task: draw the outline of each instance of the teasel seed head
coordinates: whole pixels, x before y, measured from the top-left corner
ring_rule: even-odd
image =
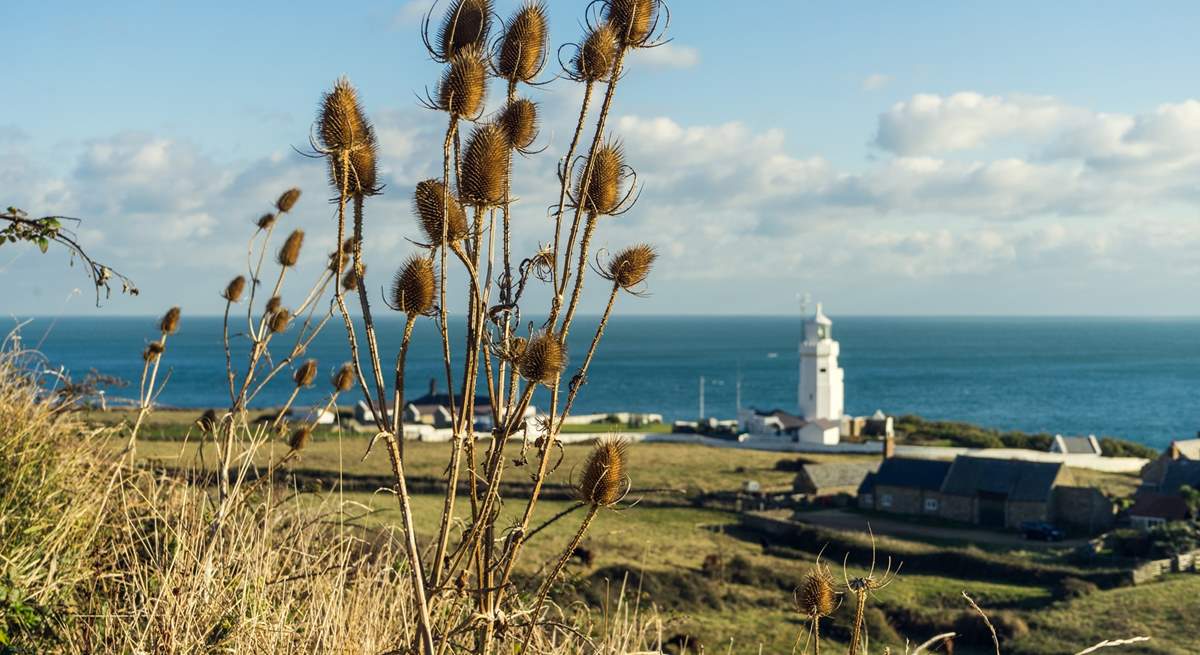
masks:
[[[557,335],[547,331],[543,331],[533,336],[526,344],[520,358],[518,367],[520,375],[531,383],[540,384],[551,386],[566,366],[567,360],[567,355],[564,347]]]
[[[312,429],[308,426],[302,426],[293,431],[289,439],[289,447],[294,451],[299,451],[304,449],[310,440],[312,435]]]
[[[356,90],[344,76],[336,82],[332,90],[323,96],[318,118],[318,137],[323,148],[330,153],[352,150],[359,146],[367,136],[367,130]]]
[[[331,186],[340,193],[344,182],[347,196],[366,196],[378,194],[379,190],[377,179],[377,164],[378,146],[373,127],[363,119],[364,135],[357,146],[347,152],[350,167],[343,181],[342,157],[336,153],[329,158],[329,172]]]
[[[316,377],[317,371],[317,361],[313,359],[308,359],[295,372],[293,378],[297,387],[307,387],[312,385]]]
[[[305,234],[303,230],[296,229],[287,238],[278,253],[277,260],[280,266],[287,267],[293,267],[298,261]]]
[[[657,18],[658,7],[660,0],[606,0],[605,18],[614,26],[618,38],[625,47],[641,47],[649,40]]]
[[[806,575],[801,585],[794,593],[798,611],[803,615],[811,619],[823,617],[831,615],[836,608],[837,595],[834,584],[834,580],[829,570],[818,562]]]
[[[439,51],[435,54],[445,62],[465,48],[473,45],[482,48],[487,42],[491,26],[492,8],[492,0],[456,0],[448,7],[438,34]]]
[[[507,354],[507,358],[511,361],[519,364],[524,354],[528,344],[527,338],[516,336],[511,339]]]
[[[244,276],[239,275],[230,281],[225,289],[222,293],[222,297],[231,303],[239,303],[246,284],[246,280]]]
[[[472,45],[462,49],[452,57],[438,87],[437,108],[456,116],[473,118],[478,116],[484,104],[486,94],[488,71],[484,51],[478,46]]]
[[[603,23],[588,31],[574,58],[572,76],[581,81],[589,81],[594,82],[607,80],[611,75],[617,55],[618,42],[616,32],[609,23]]]
[[[627,486],[627,444],[617,438],[606,438],[598,441],[586,462],[577,490],[581,500],[595,507],[610,507],[618,502],[625,493]]]
[[[281,296],[276,295],[269,298],[264,308],[264,314],[271,314],[278,310],[281,306]]]
[[[275,222],[277,217],[272,213],[263,214],[257,221],[256,224],[259,230],[265,230],[270,228]]]
[[[301,194],[301,190],[297,188],[291,188],[280,195],[275,206],[280,213],[285,213],[290,211],[298,200]]]
[[[272,333],[282,333],[290,326],[291,316],[287,309],[279,308],[272,313],[269,322],[269,328]]]
[[[179,307],[175,306],[170,308],[161,318],[159,324],[159,330],[165,335],[170,335],[175,333],[179,327],[181,311]]]
[[[538,73],[543,63],[548,35],[547,18],[545,6],[540,0],[534,0],[523,5],[510,21],[500,45],[496,67],[499,76],[512,82],[530,82]]]
[[[163,343],[159,341],[151,341],[146,347],[143,352],[143,359],[147,362],[151,362],[158,358],[165,350]]]
[[[447,242],[454,243],[464,238],[470,233],[464,209],[452,192],[446,195],[449,201],[448,207],[443,204],[444,196],[444,187],[440,180],[430,179],[418,183],[414,193],[414,209],[417,214],[429,244],[439,245],[442,241],[443,223],[443,213],[446,217]]]
[[[429,257],[420,255],[412,255],[402,266],[393,279],[391,303],[394,308],[412,317],[428,313],[433,305],[437,286],[433,260]]]
[[[580,170],[580,177],[577,183],[576,192],[577,199],[588,212],[597,215],[605,215],[615,212],[622,200],[621,189],[625,173],[623,150],[617,142],[607,141],[602,144],[594,155],[591,172],[585,190],[584,185],[583,166]]]
[[[463,156],[461,189],[464,201],[468,204],[479,206],[496,206],[503,202],[510,172],[511,151],[505,130],[496,123],[488,123],[474,128]]]
[[[342,244],[338,251],[329,255],[329,261],[328,270],[334,272],[338,270],[339,259],[341,264],[342,269],[345,270],[348,264],[350,258],[353,252],[353,238],[347,238]]]
[[[628,247],[621,251],[609,261],[606,270],[602,271],[601,275],[626,291],[634,291],[635,287],[645,281],[657,257],[657,253],[653,246],[644,243]]]
[[[515,99],[506,106],[499,119],[499,124],[503,129],[512,148],[523,152],[531,146],[537,135],[538,127],[537,104],[524,98]]]
[[[357,290],[358,287],[359,277],[358,273],[355,267],[353,265],[345,267],[343,276],[341,282],[342,289],[347,292]],[[362,264],[362,270],[365,276],[366,265]]]
[[[347,363],[342,365],[332,379],[331,383],[336,392],[340,393],[350,390],[354,383],[354,371],[351,364]]]

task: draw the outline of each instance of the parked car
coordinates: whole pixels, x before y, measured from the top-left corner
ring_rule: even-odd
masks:
[[[1037,521],[1028,521],[1021,523],[1020,528],[1025,538],[1031,540],[1054,541],[1060,541],[1065,537],[1065,533],[1060,529],[1050,523]]]

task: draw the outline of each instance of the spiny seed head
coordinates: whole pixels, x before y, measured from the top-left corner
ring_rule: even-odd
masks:
[[[313,359],[308,359],[295,372],[293,377],[296,386],[301,387],[311,386],[317,374],[317,361]]]
[[[550,387],[566,366],[567,358],[565,348],[557,336],[551,332],[543,331],[533,336],[527,343],[521,355],[518,368],[521,376],[532,383],[539,383]]]
[[[298,261],[305,234],[303,230],[296,229],[287,238],[278,253],[277,260],[280,265],[284,267],[293,267]]]
[[[309,426],[303,426],[294,430],[289,439],[289,447],[294,451],[299,451],[304,449],[307,445],[311,438],[312,430]]]
[[[396,274],[392,286],[392,306],[411,317],[427,313],[432,307],[436,291],[436,279],[433,260],[427,256],[413,255],[407,260]]]
[[[151,341],[146,347],[143,352],[143,359],[147,362],[151,362],[158,358],[165,350],[163,343],[159,341]]]
[[[617,34],[610,23],[602,23],[588,32],[578,50],[573,61],[573,76],[582,81],[605,81],[610,77],[617,55]]]
[[[235,303],[239,302],[245,288],[246,280],[244,276],[239,275],[230,281],[225,289],[222,293],[222,297],[231,303]]]
[[[605,438],[597,442],[585,465],[577,490],[581,500],[596,507],[610,507],[620,500],[627,484],[627,447],[624,441],[613,438]]]
[[[483,50],[478,46],[472,45],[464,48],[452,57],[438,87],[438,108],[453,115],[463,117],[476,117],[482,109],[486,94],[488,69]]]
[[[836,608],[836,594],[833,577],[827,568],[819,563],[807,573],[800,587],[796,590],[795,595],[798,611],[809,618],[817,618],[831,615]]]
[[[301,193],[300,189],[296,188],[291,188],[280,195],[276,203],[277,210],[281,213],[285,213],[291,210],[300,197]]]
[[[291,316],[288,310],[283,308],[278,308],[271,316],[269,323],[269,328],[272,333],[282,333],[288,328],[291,320]]]
[[[596,215],[604,215],[613,213],[621,201],[621,190],[624,174],[624,165],[623,150],[617,142],[607,141],[596,151],[593,161],[590,176],[584,189],[584,176],[582,167],[577,185],[577,198],[585,210]]]
[[[165,335],[170,335],[175,333],[179,327],[181,311],[179,307],[175,306],[170,308],[161,318],[159,324],[159,330]]]
[[[281,297],[277,295],[269,298],[264,308],[264,314],[271,314],[278,310],[281,306]]]
[[[342,289],[345,291],[352,291],[357,290],[359,281],[359,276],[355,266],[350,266],[345,269],[341,282]],[[363,263],[362,268],[363,274],[365,275],[366,266]]]
[[[335,272],[338,270],[339,260],[342,268],[345,269],[353,252],[353,238],[348,238],[342,244],[338,251],[329,255],[329,261],[328,270]]]
[[[461,190],[465,202],[477,206],[496,206],[503,202],[510,172],[511,151],[505,130],[496,123],[488,123],[477,127],[473,130],[463,157]]]
[[[354,372],[351,364],[347,363],[342,365],[332,379],[331,382],[334,388],[338,392],[345,392],[352,388],[354,381]]]
[[[625,248],[612,258],[602,275],[618,286],[628,291],[645,281],[658,255],[652,245],[642,243]]]
[[[639,47],[645,45],[650,36],[655,23],[659,0],[606,0],[606,6],[605,17],[614,27],[621,43],[627,47]]]
[[[373,127],[363,119],[364,135],[357,146],[345,153],[349,163],[349,169],[343,169],[343,156],[335,154],[329,158],[329,172],[331,185],[340,195],[343,185],[348,196],[363,196],[376,194],[379,190],[377,179],[377,163],[378,146]]]
[[[534,0],[525,4],[511,19],[500,45],[496,66],[498,74],[505,79],[515,82],[529,82],[537,75],[542,64],[548,36],[547,19],[545,5],[539,0]]]
[[[360,145],[367,136],[366,126],[357,96],[357,92],[344,76],[338,80],[331,91],[323,96],[318,118],[318,137],[323,148],[330,153],[352,150]]]
[[[512,148],[522,152],[531,145],[536,137],[538,125],[537,106],[534,102],[523,98],[514,100],[507,105],[499,120],[499,124],[503,129]]]
[[[257,227],[261,230],[265,230],[271,227],[276,222],[276,215],[272,213],[265,213],[256,222]]]
[[[443,214],[447,216],[446,226],[448,242],[453,243],[466,237],[469,232],[466,215],[462,206],[452,193],[447,194],[443,185],[439,180],[431,179],[418,183],[414,193],[414,209],[418,216],[429,244],[442,244]],[[448,199],[448,205],[443,202]]]
[[[444,60],[448,60],[463,49],[472,45],[483,47],[487,42],[491,25],[492,7],[491,0],[456,0],[448,7],[438,34],[439,56]]]
[[[527,338],[519,337],[512,337],[508,351],[508,358],[512,361],[518,363],[520,362],[524,354],[528,344]]]

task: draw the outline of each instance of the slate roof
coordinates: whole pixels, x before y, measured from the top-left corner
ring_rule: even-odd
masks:
[[[1098,444],[1092,437],[1082,436],[1067,436],[1057,435],[1056,439],[1062,452],[1069,454],[1102,454]]]
[[[858,488],[866,476],[878,469],[880,462],[845,462],[843,463],[815,463],[803,465],[796,484],[797,489],[806,489],[810,486],[817,490],[844,487]]]
[[[1065,464],[964,456],[956,457],[947,475],[941,490],[943,494],[974,497],[981,492],[988,493],[1005,494],[1010,501],[1044,502],[1049,501],[1054,482]]]
[[[929,491],[936,491],[941,488],[951,465],[949,461],[904,458],[900,457],[894,457],[884,460],[871,481],[875,487],[880,485],[923,489]]]
[[[1187,485],[1200,490],[1200,461],[1192,460],[1176,460],[1168,463],[1166,472],[1158,489],[1161,493],[1172,494],[1177,493],[1181,486]]]

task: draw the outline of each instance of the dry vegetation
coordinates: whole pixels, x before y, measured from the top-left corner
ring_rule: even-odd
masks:
[[[849,655],[898,651],[902,643],[878,608],[879,595],[901,584],[899,560],[855,557],[855,566],[814,562],[784,574],[751,561],[704,556],[698,567],[708,583],[675,569],[690,564],[659,559],[660,573],[632,580],[629,567],[606,571],[613,587],[582,586],[569,574],[582,549],[605,540],[590,530],[631,509],[628,497],[638,475],[666,489],[724,485],[748,472],[735,469],[726,479],[694,481],[655,478],[652,465],[630,461],[627,444],[610,438],[568,456],[558,440],[619,297],[643,291],[656,257],[653,246],[637,243],[599,259],[593,241],[604,223],[632,208],[640,189],[607,120],[630,51],[661,44],[669,13],[660,0],[599,0],[588,5],[583,38],[566,49],[561,78],[583,85],[579,116],[561,164],[543,247],[532,253],[511,252],[513,156],[537,154],[537,106],[517,92],[540,81],[550,48],[545,5],[530,1],[502,22],[487,0],[454,0],[424,22],[425,46],[446,71],[426,102],[446,120],[439,179],[422,180],[413,191],[413,252],[396,261],[386,305],[407,318],[399,352],[379,351],[362,248],[371,198],[383,192],[376,170],[378,142],[355,87],[342,78],[320,100],[312,154],[325,160],[336,205],[336,251],[296,305],[284,304],[306,238],[295,228],[278,244],[273,238],[302,194],[290,188],[258,222],[246,248],[246,270],[224,285],[228,406],[199,420],[194,447],[138,442],[162,383],[157,374],[181,319],[177,307],[165,314],[146,352],[139,407],[131,425],[91,430],[71,416],[17,351],[0,360],[0,531],[4,568],[0,644],[13,651],[168,653],[224,652],[619,653],[694,649],[686,635],[668,635],[658,607],[641,605],[646,585],[669,581],[656,595],[689,587],[702,602],[723,603],[725,582],[755,587],[755,599],[781,620],[763,629],[785,633],[796,651],[841,645]],[[288,418],[291,400],[265,421],[253,421],[249,408],[269,380],[290,378],[296,390],[318,383],[318,364],[303,357],[313,337],[340,317],[350,358],[329,380],[329,408],[344,394],[361,397],[374,412],[373,438],[337,442],[336,456],[314,439],[315,417]],[[405,359],[414,323],[433,320],[440,330],[454,437],[442,445],[405,444],[402,414],[385,408],[404,406]],[[387,480],[380,493],[354,495],[341,487],[312,495],[275,479],[315,460],[341,476],[372,454],[371,469]],[[585,354],[568,357],[566,342],[592,266],[600,281],[606,308]],[[468,333],[465,344],[452,344],[447,333],[447,268],[462,268]],[[986,614],[965,597],[991,638],[1020,639],[1030,628],[998,614],[999,638]],[[494,427],[476,440],[473,392],[482,380]],[[537,386],[550,389],[550,415],[528,423],[524,413]],[[533,283],[550,287],[550,307],[524,307],[524,291]],[[420,475],[439,481],[437,496],[417,495],[409,487]],[[946,646],[944,633],[903,651],[915,654]],[[506,89],[497,111],[487,113],[489,83]],[[169,458],[176,456],[172,469],[130,466],[148,458]],[[245,362],[233,362],[233,339],[249,342]],[[550,480],[565,465],[575,472],[569,486]],[[550,489],[570,490],[572,501],[548,499]],[[270,345],[291,342],[284,357],[272,358]],[[362,328],[351,317],[355,300]],[[526,484],[514,493],[511,478]]]

